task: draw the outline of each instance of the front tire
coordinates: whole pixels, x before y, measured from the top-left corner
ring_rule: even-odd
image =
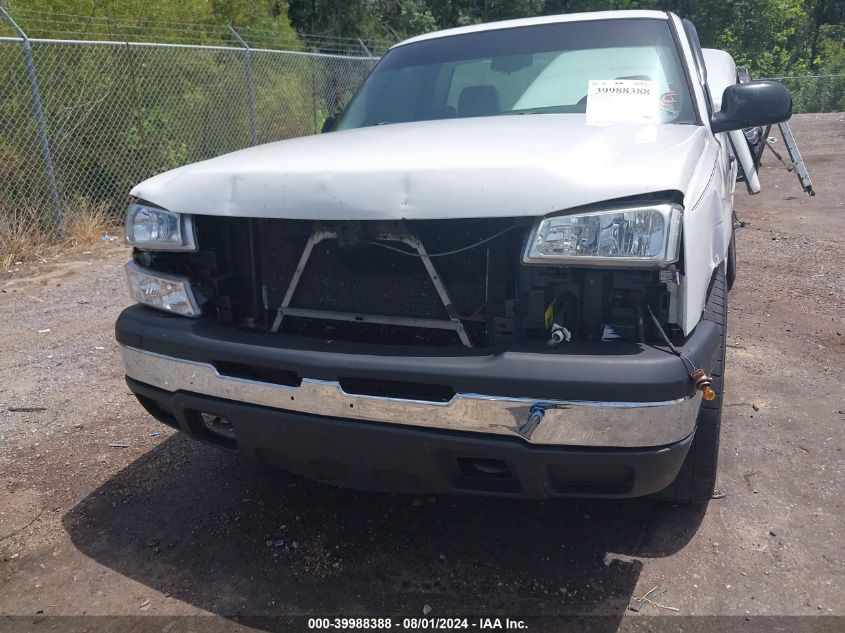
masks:
[[[716,323],[721,329],[721,337],[718,354],[711,371],[712,386],[717,395],[713,401],[702,401],[697,420],[695,434],[688,453],[675,480],[666,488],[657,494],[658,498],[681,504],[705,504],[711,499],[716,483],[721,421],[724,395],[724,373],[726,346],[728,284],[724,273],[719,269],[714,276],[709,290],[707,304],[702,318]]]

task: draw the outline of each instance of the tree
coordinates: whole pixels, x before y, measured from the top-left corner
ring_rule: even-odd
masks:
[[[841,59],[843,15],[845,8],[841,0],[646,0],[347,0],[343,2],[328,0],[290,0],[289,16],[294,27],[301,32],[313,32],[337,36],[400,39],[422,32],[474,23],[547,14],[614,9],[653,9],[671,11],[695,22],[703,45],[726,48],[741,65],[748,66],[755,76],[774,76],[815,71],[830,67],[831,59]]]

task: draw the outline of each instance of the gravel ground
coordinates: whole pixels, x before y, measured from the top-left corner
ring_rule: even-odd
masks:
[[[129,253],[114,245],[15,267],[0,279],[0,615],[135,615],[343,615],[390,614],[407,616],[460,614],[505,615],[602,614],[621,625],[632,598],[660,586],[659,602],[678,612],[647,604],[640,614],[773,615],[845,615],[845,529],[843,525],[845,409],[842,369],[845,364],[845,247],[845,159],[845,114],[795,116],[793,126],[819,195],[809,199],[793,177],[768,154],[762,176],[765,192],[749,198],[739,184],[736,207],[747,226],[738,233],[739,278],[731,296],[726,400],[719,481],[723,497],[698,510],[639,500],[619,502],[574,501],[535,503],[464,498],[381,495],[335,489],[247,463],[184,438],[147,417],[123,384],[112,328],[116,315],[129,302],[121,268]]]

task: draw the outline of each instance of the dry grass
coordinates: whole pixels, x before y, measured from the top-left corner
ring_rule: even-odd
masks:
[[[58,248],[82,246],[99,242],[104,233],[121,236],[122,230],[107,203],[94,204],[85,199],[79,199],[63,206],[64,225],[61,238],[49,225],[45,226],[43,211],[32,207],[19,208],[9,215],[0,210],[0,270],[6,270],[19,261],[27,261],[43,255]]]
[[[37,210],[31,207],[26,207],[17,210],[0,222],[0,269],[4,270],[9,268],[16,261],[27,259],[40,252],[50,243],[49,234],[45,233],[40,219],[41,215]]]
[[[93,204],[82,198],[79,202],[65,212],[64,242],[72,246],[77,246],[93,242],[100,239],[104,233],[108,232],[115,227],[116,223],[113,215],[110,211],[109,205],[105,203]]]

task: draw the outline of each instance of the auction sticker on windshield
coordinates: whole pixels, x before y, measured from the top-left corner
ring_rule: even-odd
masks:
[[[649,80],[619,79],[615,80],[589,80],[586,109],[586,124],[593,126],[602,126],[620,122],[643,123],[655,123],[659,121],[659,103],[657,82]]]

